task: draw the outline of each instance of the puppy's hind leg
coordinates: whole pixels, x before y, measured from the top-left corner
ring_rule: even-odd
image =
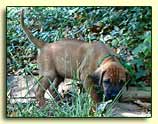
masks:
[[[39,83],[39,84],[36,91],[36,98],[39,106],[43,106],[45,104],[45,100],[44,95],[47,89],[50,87],[51,82],[52,80],[52,83],[55,78],[55,73],[48,73],[50,74],[46,73],[48,74],[46,75],[43,74],[43,76],[40,82]]]

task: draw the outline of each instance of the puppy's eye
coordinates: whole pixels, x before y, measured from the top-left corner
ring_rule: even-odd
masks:
[[[124,81],[122,80],[119,81],[120,84],[124,84]]]
[[[110,83],[110,79],[108,79],[104,80],[105,85],[106,84],[109,84]]]

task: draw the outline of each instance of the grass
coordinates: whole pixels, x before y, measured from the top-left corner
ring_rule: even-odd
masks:
[[[88,94],[86,93],[81,93],[80,95],[74,96],[74,98],[70,101],[72,102],[63,102],[60,104],[57,103],[57,102],[50,100],[48,101],[46,106],[42,108],[37,107],[36,103],[35,102],[27,103],[22,103],[10,104],[8,101],[7,106],[7,117],[90,117],[94,116],[90,114],[90,109],[93,104],[91,99],[90,99]]]
[[[72,98],[68,101],[67,102],[63,101],[60,104],[55,101],[53,97],[50,96],[50,98],[47,102],[46,106],[45,106],[41,108],[38,107],[35,101],[30,102],[26,103],[22,103],[18,102],[14,103],[14,104],[10,102],[10,99],[7,99],[7,109],[6,107],[7,115],[5,116],[10,117],[23,117],[21,118],[29,117],[33,118],[34,117],[40,117],[44,118],[49,117],[90,117],[94,116],[90,113],[90,109],[93,105],[93,103],[90,97],[86,92],[81,92],[79,95],[75,87],[75,85],[74,86],[74,91],[72,95],[71,93]],[[40,80],[41,78],[38,79],[33,76],[30,69],[26,67],[25,68],[25,69],[31,76],[35,81],[34,87],[37,82],[40,86]],[[25,96],[25,97],[28,95],[29,91],[29,87],[28,80],[26,80],[26,84],[27,92]],[[73,83],[74,85],[75,83],[75,81],[74,80]],[[12,82],[6,82],[9,84]],[[57,89],[54,90],[57,92]],[[7,87],[7,89],[11,89],[9,88]],[[59,93],[58,96],[60,96]],[[51,86],[53,86],[52,84]],[[54,86],[53,88],[55,88]]]
[[[36,102],[24,103],[20,103],[10,104],[8,100],[7,107],[7,117],[23,117],[21,118],[29,117],[33,118],[36,117],[40,117],[44,118],[51,117],[111,117],[112,115],[112,111],[111,111],[113,107],[117,102],[119,97],[120,97],[122,90],[121,90],[117,97],[115,99],[106,110],[107,111],[101,111],[94,113],[93,113],[90,111],[91,109],[94,105],[91,98],[90,97],[86,92],[81,92],[80,94],[76,93],[73,93],[73,96],[70,101],[64,102],[66,101],[64,101],[59,104],[53,99],[48,100],[46,106],[42,108],[39,108],[36,104]]]
[[[72,81],[73,87],[73,92],[69,95],[73,96],[68,100],[64,101],[65,100],[61,100],[60,104],[54,100],[54,99],[51,95],[50,98],[47,102],[46,106],[45,106],[41,108],[38,107],[35,101],[24,103],[17,102],[13,104],[10,103],[9,98],[7,101],[7,117],[11,117],[30,118],[39,117],[43,118],[52,117],[111,117],[112,115],[111,111],[113,107],[118,100],[118,99],[120,96],[123,89],[122,87],[122,90],[120,92],[106,110],[107,111],[101,111],[93,113],[92,114],[91,109],[94,105],[92,100],[90,96],[85,92],[81,91],[80,95],[76,89],[76,84],[75,80]],[[26,67],[25,66],[25,71],[30,74],[33,79],[34,77],[35,82],[34,87],[37,82],[40,86],[40,80],[42,77],[38,78],[40,79],[35,78],[33,74],[31,72],[30,68]],[[28,93],[26,93],[25,97],[29,94],[28,80],[26,80],[26,84]],[[52,85],[51,85],[55,90],[58,93],[54,86]],[[57,95],[60,96],[60,94]],[[49,82],[52,84],[50,81]]]

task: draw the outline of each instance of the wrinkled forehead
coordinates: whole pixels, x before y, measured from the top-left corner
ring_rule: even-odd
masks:
[[[126,74],[125,70],[119,69],[115,69],[117,70],[109,71],[105,71],[103,78],[103,80],[110,80],[110,82],[116,82],[125,81],[126,79]]]

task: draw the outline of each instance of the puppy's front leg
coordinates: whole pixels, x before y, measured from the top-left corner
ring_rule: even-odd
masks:
[[[95,86],[95,83],[89,75],[84,82],[83,85],[83,86],[85,89],[90,95],[94,103],[94,106],[93,104],[90,110],[90,114],[91,113],[97,112],[96,111],[97,104],[101,101],[101,99],[97,93]]]
[[[83,86],[85,89],[90,95],[95,104],[99,103],[101,100],[101,99],[97,93],[95,86],[95,83],[90,76],[87,76],[87,77],[84,82],[83,85]]]
[[[64,81],[64,78],[58,76],[58,78],[57,76],[53,83],[53,87],[50,86],[48,89],[50,93],[53,97],[54,98],[56,99],[54,100],[58,100],[58,96],[57,98],[58,95],[57,90],[60,83]],[[55,90],[56,87],[56,92]]]

